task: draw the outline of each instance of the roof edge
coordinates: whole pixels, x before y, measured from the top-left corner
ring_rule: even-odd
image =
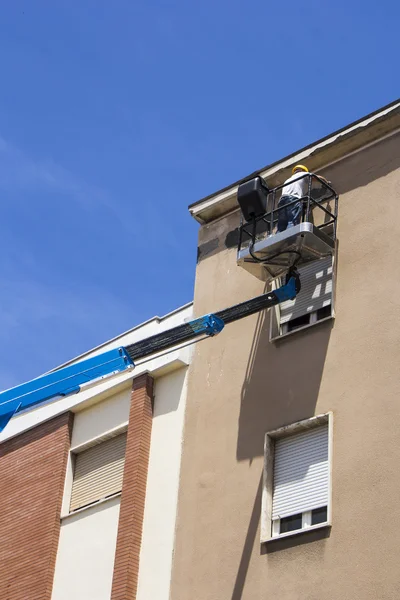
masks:
[[[191,214],[201,225],[210,222],[228,212],[232,211],[233,207],[229,205],[226,210],[217,210],[214,218],[210,209],[211,205],[216,206],[229,198],[232,194],[236,194],[237,186],[251,177],[258,175],[265,177],[284,168],[289,163],[296,162],[303,160],[317,152],[321,153],[328,150],[332,145],[340,143],[346,135],[351,134],[354,136],[354,132],[358,130],[364,131],[366,127],[373,127],[378,120],[389,117],[396,113],[400,108],[400,98],[392,102],[318,140],[264,167],[253,172],[233,183],[189,205],[188,209]],[[359,148],[361,148],[366,144],[361,144]],[[348,153],[344,152],[343,157]]]
[[[191,301],[167,313],[161,317],[155,316],[133,327],[102,343],[67,361],[45,373],[45,374],[53,372],[65,367],[73,363],[78,362],[83,359],[90,354],[97,351],[111,343],[115,342],[120,338],[141,328],[153,322],[160,323],[170,317],[188,308],[193,305],[193,301]]]

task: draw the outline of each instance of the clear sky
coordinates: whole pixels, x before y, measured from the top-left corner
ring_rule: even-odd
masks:
[[[16,0],[2,3],[0,22],[0,200],[1,204],[0,389],[32,378],[151,317],[167,313],[192,299],[198,227],[187,211],[187,205],[390,102],[398,97],[398,27],[400,12],[398,1],[315,0],[282,2],[217,0],[163,2],[159,0]]]

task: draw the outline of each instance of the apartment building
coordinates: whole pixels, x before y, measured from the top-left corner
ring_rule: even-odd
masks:
[[[298,264],[302,288],[296,299],[228,325],[219,336],[196,345],[188,375],[188,394],[171,593],[171,600],[252,600],[270,598],[282,600],[394,600],[399,598],[400,484],[398,469],[400,462],[400,290],[398,256],[400,233],[400,102],[395,102],[250,176],[261,175],[270,191],[280,187],[298,163],[331,182],[339,202],[332,196],[326,213],[311,200],[312,218],[319,232],[328,227],[333,251]],[[272,268],[238,252],[246,224],[236,198],[240,181],[190,206],[190,213],[200,224],[194,300],[194,316],[219,310],[262,294],[271,285],[279,285]],[[256,230],[254,251],[265,235],[274,236],[271,217],[264,219],[268,232]]]
[[[187,371],[191,348],[182,348],[137,364],[135,368],[94,382],[76,394],[40,404],[15,416],[0,435],[1,492],[0,497],[0,600],[126,600],[133,597],[142,600],[168,600],[169,596],[186,392]],[[75,363],[120,346],[126,346],[185,322],[193,313],[189,304],[161,318],[156,317],[70,362]]]

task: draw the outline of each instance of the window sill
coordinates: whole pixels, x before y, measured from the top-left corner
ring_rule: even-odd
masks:
[[[284,539],[298,535],[305,534],[309,532],[324,528],[330,528],[332,523],[327,522],[323,523],[304,528],[289,532],[280,534],[276,536],[267,539],[261,540],[261,543],[269,543]]]
[[[116,498],[121,497],[121,491],[114,494],[101,499],[68,513],[63,514],[60,518],[62,521],[69,518],[81,513],[90,509],[106,503]]]
[[[275,335],[274,337],[270,337],[270,342],[276,342],[280,340],[280,339],[284,339],[297,333],[326,322],[329,321],[334,320],[335,316],[333,314],[329,316],[319,320],[313,323],[310,323],[303,326],[297,328],[292,331],[279,335]]]

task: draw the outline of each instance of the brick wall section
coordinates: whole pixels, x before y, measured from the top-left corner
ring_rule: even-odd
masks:
[[[141,543],[145,501],[148,466],[151,440],[153,390],[153,379],[146,373],[133,380],[124,471],[119,520],[111,600],[134,600],[136,596],[139,568],[139,559]]]
[[[51,596],[60,528],[60,515],[73,415],[69,413],[65,413],[22,434],[0,444],[0,600],[50,600]]]

